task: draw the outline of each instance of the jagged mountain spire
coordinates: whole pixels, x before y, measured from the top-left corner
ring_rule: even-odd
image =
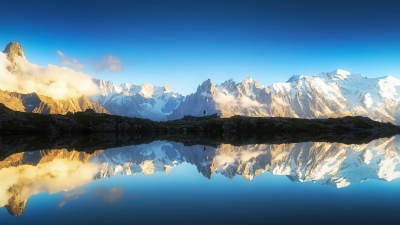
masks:
[[[166,83],[164,90],[165,88],[165,92],[171,92],[172,91],[168,83]]]
[[[210,94],[212,94],[216,92],[215,86],[214,85],[211,80],[212,79],[207,79],[207,80],[202,83],[202,84],[198,86],[197,91],[197,92],[201,93],[199,92],[204,92]]]
[[[17,42],[10,42],[5,48],[3,52],[3,53],[7,54],[7,58],[13,63],[14,63],[16,58],[19,57],[25,58],[24,52],[21,45]]]
[[[11,64],[7,65],[8,72],[9,71],[16,74],[21,73],[19,64],[18,66],[17,63],[18,56],[19,57],[25,58],[23,49],[22,48],[20,44],[16,42],[10,42],[5,48],[3,52],[4,53],[7,55],[7,58]]]

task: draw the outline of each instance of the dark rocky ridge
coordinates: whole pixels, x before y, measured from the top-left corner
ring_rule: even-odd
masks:
[[[203,142],[213,145],[220,143],[230,143],[234,144],[249,143],[299,142],[308,141],[321,141],[351,143],[364,143],[380,137],[387,137],[400,133],[400,128],[390,123],[381,123],[365,117],[352,117],[321,119],[305,119],[274,117],[250,117],[236,116],[229,118],[220,118],[216,115],[200,117],[187,116],[179,120],[156,122],[144,119],[96,113],[89,109],[84,112],[72,113],[65,115],[50,115],[31,113],[17,112],[9,109],[0,103],[0,131],[1,135],[27,133],[34,134],[41,133],[50,138],[54,138],[68,134],[96,134],[107,133],[112,137],[124,134],[135,137],[147,137],[148,141],[160,139],[192,142],[196,143]]]

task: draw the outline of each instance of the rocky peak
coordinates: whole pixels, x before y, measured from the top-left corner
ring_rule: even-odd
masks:
[[[225,88],[228,92],[236,92],[237,88],[237,85],[235,81],[231,78],[230,79],[221,84],[221,87]]]
[[[197,92],[200,93],[204,92],[205,93],[212,94],[216,92],[216,88],[215,87],[211,81],[210,79],[207,80],[202,83],[202,85],[198,86]]]
[[[288,83],[296,82],[304,77],[305,76],[299,75],[294,75],[288,79],[287,82]]]
[[[9,201],[9,204],[5,206],[5,207],[10,215],[15,216],[21,216],[24,211],[26,206],[27,200],[21,201],[23,202],[18,202],[13,198],[12,197]]]
[[[148,84],[144,83],[143,85],[142,83],[141,89],[139,93],[141,95],[146,98],[152,98],[153,94],[155,90],[154,91],[154,86],[152,84]]]
[[[27,200],[28,199],[22,200],[20,200],[20,196],[22,191],[22,187],[18,185],[13,185],[15,186],[10,187],[8,191],[13,194],[11,198],[8,201],[8,203],[5,207],[10,215],[15,216],[21,216],[24,211],[26,206]]]
[[[165,92],[171,92],[171,89],[168,83],[167,82],[164,88]]]
[[[253,78],[249,77],[248,76],[245,80],[244,79],[242,83],[254,83],[254,82]]]
[[[16,42],[10,42],[5,48],[3,52],[3,53],[7,54],[7,58],[13,63],[14,63],[16,58],[19,57],[25,58],[23,49],[22,48],[20,44]]]

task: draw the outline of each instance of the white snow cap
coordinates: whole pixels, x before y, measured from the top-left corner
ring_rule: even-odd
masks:
[[[351,74],[351,72],[341,69],[337,69],[329,73],[331,75],[336,75],[347,76]]]
[[[337,69],[333,71],[325,74],[333,78],[339,79],[342,80],[346,79],[350,74],[351,76],[351,72],[345,70],[339,69]]]

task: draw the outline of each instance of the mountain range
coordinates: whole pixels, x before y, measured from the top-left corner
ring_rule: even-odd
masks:
[[[350,116],[365,116],[378,121],[400,124],[400,80],[390,76],[375,78],[368,78],[339,69],[332,72],[310,76],[294,75],[284,83],[275,83],[269,86],[262,85],[250,77],[238,83],[231,79],[219,84],[215,84],[209,79],[203,82],[194,93],[184,96],[171,90],[167,84],[163,87],[148,84],[138,85],[125,83],[118,85],[111,81],[105,81],[98,79],[92,79],[92,83],[97,87],[97,93],[89,96],[81,96],[77,98],[55,99],[50,96],[45,96],[35,93],[17,93],[10,91],[0,91],[0,102],[13,110],[40,113],[51,113],[64,114],[68,112],[84,111],[88,108],[92,108],[97,112],[150,119],[159,121],[177,119],[181,118],[186,115],[202,116],[205,110],[208,115],[216,113],[222,117],[230,117],[236,115],[242,115],[254,117],[270,117],[320,118]],[[19,76],[26,76],[26,74],[20,74],[17,58],[24,58],[24,53],[19,43],[11,42],[3,51],[10,63],[7,66],[8,71]]]
[[[185,115],[192,115],[201,116],[203,108],[210,113],[216,113],[224,117],[229,117],[235,115],[255,116],[259,117],[270,116],[274,117],[317,118],[352,116],[366,116],[378,121],[396,123],[400,122],[399,108],[400,104],[400,80],[393,77],[368,78],[342,70],[336,70],[329,73],[323,73],[313,76],[293,76],[285,83],[276,83],[266,87],[251,78],[246,79],[240,83],[230,80],[216,86],[209,79],[200,85],[195,93],[189,95],[168,118],[173,119],[179,118]]]

